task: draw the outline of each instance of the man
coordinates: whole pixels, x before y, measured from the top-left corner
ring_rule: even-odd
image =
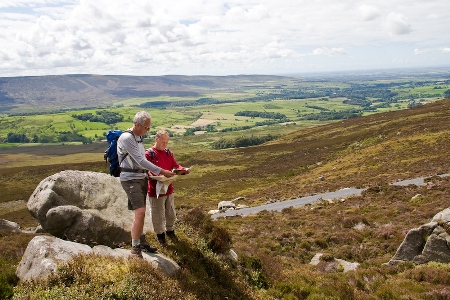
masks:
[[[154,230],[157,235],[158,242],[163,246],[167,244],[166,239],[166,235],[173,240],[176,240],[176,236],[174,230],[174,224],[176,216],[173,191],[175,189],[171,183],[167,188],[167,190],[157,191],[157,181],[150,179],[148,183],[148,193],[151,206],[151,210],[152,222]],[[164,130],[160,130],[156,133],[154,146],[146,151],[145,155],[148,160],[161,168],[182,171],[183,174],[188,174],[190,170],[178,164],[172,152],[167,147],[169,140],[169,134]]]
[[[145,149],[141,138],[150,130],[151,122],[151,117],[146,111],[141,111],[135,114],[133,128],[122,133],[118,140],[117,146],[117,150],[121,171],[120,178],[121,184],[128,196],[128,209],[134,211],[134,217],[131,228],[132,248],[131,253],[136,256],[142,258],[142,250],[152,253],[156,252],[156,248],[151,247],[146,240],[143,231],[146,210],[147,182],[146,172],[149,170],[155,174],[163,175],[167,177],[171,177],[175,174],[168,170],[163,169],[148,161],[145,157]]]

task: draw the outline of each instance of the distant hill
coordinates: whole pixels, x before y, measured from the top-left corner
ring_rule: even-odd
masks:
[[[280,81],[288,77],[257,75],[218,76],[184,76],[178,75],[156,76],[131,76],[109,75],[56,75],[52,76],[6,77],[0,78],[0,113],[7,113],[18,112],[21,107],[26,111],[50,111],[55,109],[86,108],[110,106],[120,100],[130,98],[140,98],[160,96],[187,97],[200,97],[205,91],[229,89],[235,89],[241,87],[250,87],[266,86],[267,82]]]

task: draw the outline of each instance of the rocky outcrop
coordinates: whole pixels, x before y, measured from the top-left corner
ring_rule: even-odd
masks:
[[[114,247],[124,243],[129,243],[131,226],[133,218],[133,212],[127,209],[127,197],[118,179],[107,174],[94,172],[66,170],[48,177],[41,181],[28,200],[27,206],[32,216],[39,221],[41,228],[38,232],[46,232],[60,238],[93,246],[100,244]],[[144,231],[152,230],[151,221],[146,221]]]
[[[58,265],[63,264],[75,256],[81,254],[87,255],[92,254],[104,256],[109,256],[117,258],[127,258],[131,257],[130,250],[119,248],[113,249],[109,247],[100,245],[91,248],[90,246],[64,240],[50,236],[37,236],[32,239],[28,245],[18,266],[16,273],[17,277],[22,281],[27,281],[33,279],[41,279],[45,278],[57,269]],[[179,267],[175,262],[159,254],[149,254],[143,253],[143,260],[148,262],[167,276],[173,276]]]
[[[418,228],[411,229],[406,235],[404,240],[401,244],[396,253],[388,263],[392,265],[407,261],[417,264],[422,264],[433,261],[435,262],[450,263],[450,208],[448,208],[435,215],[429,223],[423,225]]]

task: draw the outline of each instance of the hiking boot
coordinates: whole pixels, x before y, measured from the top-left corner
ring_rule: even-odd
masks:
[[[163,246],[166,246],[167,244],[165,236],[165,233],[160,233],[162,234],[157,234],[157,239],[159,243]]]
[[[151,247],[149,243],[148,243],[144,234],[142,234],[140,238],[140,246],[143,251],[149,253],[153,253],[157,252],[157,248]]]
[[[174,241],[178,241],[177,235],[176,237],[174,230],[173,232],[173,230],[171,231],[166,231],[166,233],[167,237]]]
[[[133,257],[143,258],[142,253],[141,245],[135,245],[137,246],[133,246],[131,250],[131,253]]]

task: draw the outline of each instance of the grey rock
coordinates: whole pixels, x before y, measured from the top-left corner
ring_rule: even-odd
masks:
[[[119,179],[104,173],[84,171],[66,170],[48,177],[41,181],[28,200],[27,206],[32,216],[38,220],[41,228],[36,232],[45,232],[63,239],[79,242],[93,246],[101,244],[113,247],[130,242],[130,235],[133,212],[127,209],[127,196],[120,183]],[[144,228],[145,232],[153,230],[151,222],[147,221]]]
[[[132,256],[130,250],[118,248],[115,249],[102,245],[91,247],[87,245],[64,240],[50,236],[35,236],[29,243],[20,262],[16,271],[17,277],[22,281],[28,281],[34,279],[44,279],[57,269],[58,266],[68,261],[78,254],[87,255],[92,254],[128,259]],[[172,260],[160,254],[149,254],[143,253],[143,260],[151,264],[167,276],[173,276],[180,267]]]
[[[222,201],[218,203],[218,210],[221,211],[225,211],[231,209],[235,209],[236,207],[236,205],[231,201]]]
[[[84,245],[68,241],[64,241],[50,236],[35,236],[29,243],[17,268],[16,274],[20,280],[26,281],[32,279],[37,279],[46,277],[56,270],[58,263],[62,263],[68,260],[74,256],[81,253],[88,253],[92,251],[91,247]]]
[[[21,231],[20,227],[17,223],[3,219],[0,219],[0,230],[4,230],[8,231],[19,232]]]
[[[324,272],[337,272],[341,271],[345,273],[345,272],[352,271],[356,270],[359,266],[359,263],[355,262],[350,262],[340,259],[338,259],[334,258],[328,261],[322,261],[320,258],[322,257],[323,253],[318,253],[311,259],[310,264],[313,265],[317,266],[319,270],[321,270]]]
[[[412,262],[416,264],[424,264],[432,261],[444,263],[450,263],[450,208],[447,208],[434,216],[430,222],[419,227],[410,230],[392,258],[388,263],[389,264],[393,265],[404,262]]]

